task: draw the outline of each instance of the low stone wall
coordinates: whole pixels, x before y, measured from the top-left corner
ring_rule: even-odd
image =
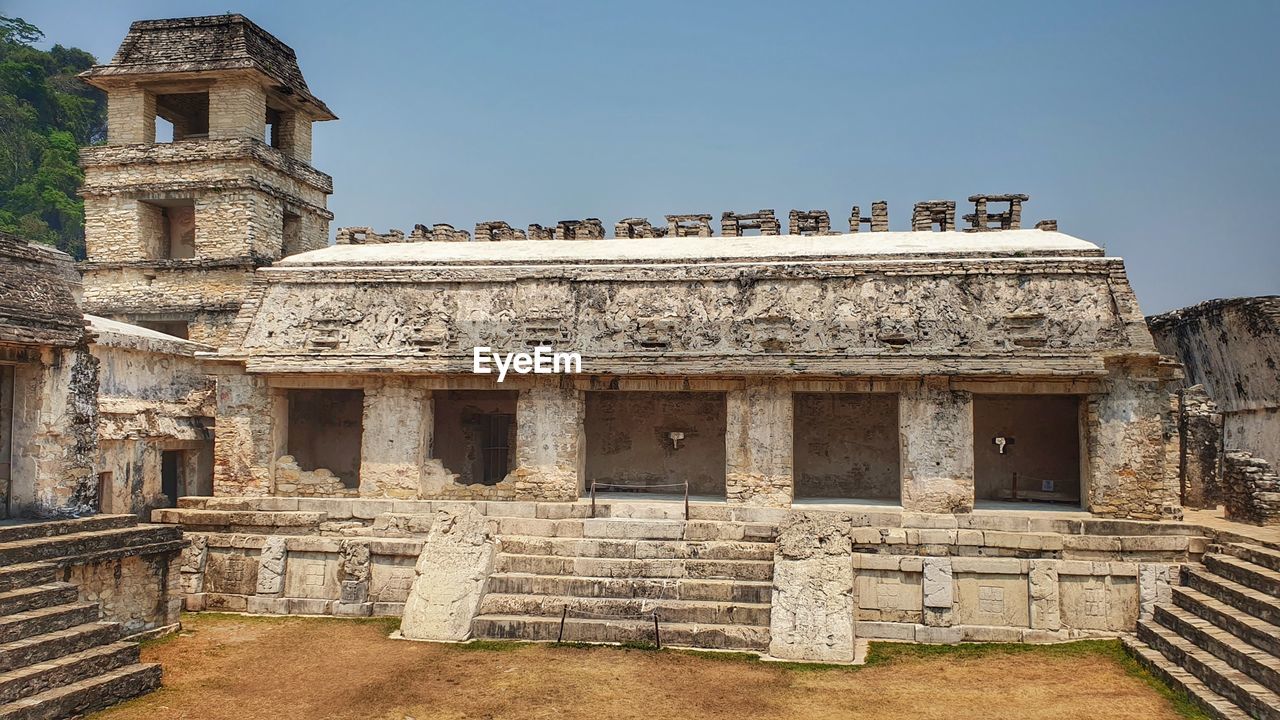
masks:
[[[1280,478],[1267,461],[1242,451],[1226,452],[1223,470],[1222,492],[1226,519],[1265,526],[1280,525]]]
[[[66,566],[60,579],[78,586],[81,601],[100,603],[103,621],[121,622],[127,634],[169,630],[178,627],[184,596],[184,589],[179,578],[179,565],[176,552],[145,555],[135,555]]]
[[[1132,632],[1137,622],[1167,590],[1180,564],[1196,561],[1208,545],[1210,533],[1192,524],[1098,519],[1077,514],[1031,513],[924,514],[894,510],[855,512],[774,509],[694,503],[686,535],[701,538],[721,523],[756,523],[778,529],[773,578],[771,655],[803,660],[849,661],[855,638],[941,643],[970,641],[1051,642]],[[425,542],[441,511],[475,510],[493,520],[497,535],[581,538],[592,509],[588,503],[395,501],[291,498],[183,498],[183,508],[155,511],[155,520],[182,523],[192,541],[180,569],[187,608],[281,614],[402,616]],[[597,517],[629,517],[649,503],[600,503]]]

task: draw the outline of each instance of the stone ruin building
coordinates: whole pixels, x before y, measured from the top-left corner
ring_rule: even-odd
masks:
[[[185,550],[150,576],[188,610],[401,618],[405,638],[650,641],[658,624],[665,644],[747,650],[791,660],[854,662],[864,640],[1044,642],[1124,635],[1134,656],[1205,701],[1250,707],[1252,690],[1179,659],[1207,654],[1179,623],[1204,597],[1223,597],[1280,554],[1183,518],[1185,490],[1225,494],[1232,480],[1216,471],[1213,431],[1225,411],[1183,386],[1183,373],[1146,325],[1120,259],[1044,220],[1023,229],[1024,194],[971,195],[972,213],[951,200],[921,201],[909,213],[911,231],[891,231],[887,202],[856,205],[836,224],[826,209],[721,213],[684,213],[606,223],[596,217],[544,223],[417,224],[410,232],[346,226],[328,246],[330,178],[310,165],[310,123],[335,117],[308,89],[292,50],[241,15],[135,22],[113,60],[84,74],[109,97],[108,144],[83,150],[88,260],[81,264],[84,316],[74,300],[79,284],[66,259],[11,239],[2,252],[42,266],[64,289],[49,301],[10,289],[0,311],[16,318],[13,342],[0,335],[0,369],[13,411],[13,461],[1,463],[12,509],[59,515],[134,513],[159,523],[152,532],[185,532]],[[475,373],[476,348],[528,352],[540,347],[581,355],[581,373]],[[60,422],[24,421],[33,402],[75,409]],[[156,117],[172,124],[172,141],[157,141]],[[1252,486],[1268,482],[1266,469],[1248,465]],[[170,615],[134,625],[164,628]]]

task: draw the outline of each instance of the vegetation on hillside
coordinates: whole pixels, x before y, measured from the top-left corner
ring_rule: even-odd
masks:
[[[82,50],[55,45],[47,51],[33,47],[44,35],[37,27],[18,18],[0,17],[0,229],[30,240],[56,246],[78,259],[84,259],[84,224],[83,201],[76,195],[84,176],[78,164],[77,151],[80,146],[103,142],[106,132],[106,100],[104,94],[78,80],[75,75],[97,62],[92,55]]]

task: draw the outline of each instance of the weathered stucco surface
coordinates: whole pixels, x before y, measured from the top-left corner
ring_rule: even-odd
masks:
[[[850,516],[832,513],[791,513],[779,528],[774,565],[769,654],[777,658],[829,662],[854,662],[854,577],[852,562],[851,521]]]

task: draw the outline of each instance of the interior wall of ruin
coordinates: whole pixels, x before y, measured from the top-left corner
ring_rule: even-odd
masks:
[[[975,486],[977,499],[1008,500],[1016,498],[1048,500],[1079,503],[1080,497],[1080,400],[1074,395],[975,395],[973,403]],[[1004,445],[1004,453],[993,440],[998,437],[1013,441]]]
[[[632,486],[667,485],[688,482],[690,495],[719,497],[725,494],[725,462],[726,402],[724,393],[704,392],[602,392],[586,393],[586,484],[589,489],[592,481]],[[679,495],[683,487],[664,487],[653,491]]]
[[[510,476],[520,499],[559,500],[576,500],[585,472],[584,393],[576,388],[568,377],[536,376],[528,388],[521,389],[517,404],[517,440],[515,469]]]
[[[753,378],[746,381],[743,388],[730,390],[726,395],[726,495],[729,502],[778,507],[788,507],[793,497],[793,444],[792,440],[793,408],[790,382],[785,380]]]
[[[214,456],[214,495],[257,496],[268,495],[272,490],[272,474],[276,458],[285,454],[285,431],[287,427],[288,403],[283,391],[271,388],[265,378],[232,371],[225,371],[217,373],[217,418],[214,428],[215,439]]]
[[[304,471],[327,469],[342,480],[344,487],[355,488],[359,484],[363,430],[364,395],[362,390],[311,389],[292,389],[287,392],[288,404],[287,451]]]
[[[485,482],[485,447],[495,448],[500,441],[507,449],[504,458],[494,457],[490,462],[505,464],[506,472],[494,469],[496,481],[501,481],[515,465],[518,420],[517,415],[518,391],[492,390],[441,390],[433,392],[434,412],[434,430],[431,446],[431,457],[439,460],[447,471],[457,476],[454,482],[466,485],[477,484],[494,484]],[[490,438],[490,417],[505,416],[510,420],[503,438]]]
[[[899,422],[897,395],[890,393],[794,393],[794,469],[796,498],[845,498],[898,500],[900,496]]]

